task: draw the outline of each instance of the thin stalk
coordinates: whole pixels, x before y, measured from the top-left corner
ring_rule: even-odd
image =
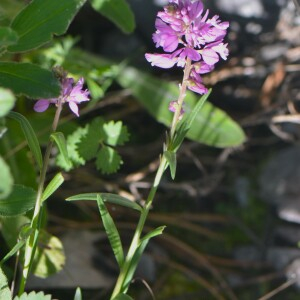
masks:
[[[32,218],[31,220],[30,229],[32,229],[32,233],[29,237],[26,243],[25,249],[24,262],[22,273],[19,291],[20,296],[24,291],[25,287],[33,260],[35,253],[39,232],[41,211],[43,203],[42,202],[42,196],[44,189],[45,181],[48,167],[52,148],[54,143],[49,139],[44,156],[43,161],[42,170],[41,168],[38,184],[38,189],[37,193],[35,206]],[[60,100],[58,102],[57,108],[54,119],[52,125],[52,132],[56,131],[58,123],[62,109],[62,104]]]
[[[129,286],[127,277],[129,270],[131,266],[132,260],[137,250],[140,245],[141,236],[147,217],[152,206],[153,201],[156,194],[157,189],[159,185],[163,175],[168,165],[168,162],[163,154],[153,184],[150,191],[144,208],[141,213],[139,221],[134,234],[133,238],[123,265],[121,268],[119,276],[112,294],[111,299],[112,300],[120,293],[126,293]],[[191,69],[191,61],[188,57],[184,71],[184,74],[177,103],[178,103],[173,119],[172,124],[170,130],[170,134],[171,140],[174,136],[177,124],[180,119],[180,114],[183,103],[185,97],[187,85],[187,81],[189,77]]]

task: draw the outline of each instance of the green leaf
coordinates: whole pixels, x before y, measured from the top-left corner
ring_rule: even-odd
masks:
[[[28,187],[27,187],[20,185],[15,184],[12,191],[9,196],[5,199],[0,200],[0,215],[8,217],[11,216],[15,216],[23,214],[33,208],[35,204],[36,198],[36,191]]]
[[[192,127],[192,125],[195,119],[199,113],[205,102],[209,96],[212,90],[208,90],[210,91],[205,95],[203,95],[193,108],[192,112],[189,113],[186,118],[184,118],[182,122],[179,124],[179,128],[176,129],[176,133],[174,138],[171,142],[171,144],[169,147],[170,150],[176,152],[186,136],[188,132]]]
[[[140,211],[142,210],[141,206],[134,202],[128,199],[118,195],[109,193],[83,193],[85,194],[80,194],[73,196],[70,197],[65,200],[70,201],[88,200],[87,201],[93,200],[93,201],[97,200],[98,195],[100,195],[101,199],[105,202],[122,206],[136,210]]]
[[[14,95],[13,94],[10,90],[6,89],[0,87],[0,118],[6,115],[14,106],[16,100]]]
[[[13,178],[10,170],[8,166],[1,156],[0,157],[0,171],[1,169],[0,176],[0,201],[5,198],[8,197],[12,190],[13,186]]]
[[[62,174],[61,173],[57,173],[47,186],[44,191],[42,197],[42,201],[44,201],[48,199],[61,185],[64,181],[64,178]]]
[[[91,4],[94,9],[106,17],[117,25],[123,32],[128,33],[132,33],[135,28],[135,20],[134,15],[130,7],[125,0],[91,0]]]
[[[22,115],[16,112],[10,112],[7,116],[17,121],[20,125],[24,134],[29,147],[40,169],[41,169],[43,164],[42,155],[38,139],[31,125],[27,119]]]
[[[128,88],[141,104],[145,106],[149,113],[159,121],[169,127],[172,120],[172,113],[168,111],[169,102],[177,98],[179,92],[177,84],[167,82],[144,73],[132,68],[124,68],[120,73],[117,79],[120,84],[123,88]],[[239,125],[230,118],[227,114],[207,101],[203,106],[200,113],[195,118],[194,124],[188,132],[187,137],[192,140],[212,146],[219,147],[231,147],[241,145],[245,140],[245,134]],[[197,102],[196,95],[188,91],[185,100],[185,108],[187,113],[192,111]]]
[[[123,293],[122,293],[118,295],[112,300],[132,300],[134,299],[129,296]]]
[[[123,164],[123,162],[120,156],[115,149],[112,148],[107,146],[103,146],[100,150],[97,155],[96,161],[96,165],[97,169],[102,171],[105,174],[110,174],[115,172],[119,169],[121,164]]]
[[[10,300],[12,299],[10,290],[8,284],[7,279],[1,268],[0,269],[0,299],[6,300]]]
[[[38,277],[45,278],[49,276],[57,273],[62,270],[65,263],[65,258],[63,246],[60,240],[56,237],[50,234],[43,230],[41,230],[39,234],[38,247],[34,259],[32,268],[32,272]]]
[[[166,151],[165,150],[164,155],[166,158],[170,167],[170,170],[171,176],[173,180],[175,179],[176,171],[177,164],[176,153],[172,151]]]
[[[140,243],[144,243],[142,242],[147,241],[154,237],[155,237],[162,234],[166,226],[161,226],[157,228],[148,233],[141,239]]]
[[[100,142],[104,140],[103,132],[103,128],[104,120],[101,118],[95,118],[88,126],[88,131],[86,135],[82,137],[78,144],[78,152],[81,157],[86,160],[89,160],[96,157]]]
[[[83,300],[82,295],[81,289],[78,287],[77,287],[74,298],[74,300]]]
[[[105,134],[105,142],[109,145],[111,146],[122,145],[129,140],[129,135],[126,126],[123,126],[121,121],[119,121],[115,123],[114,121],[110,121],[109,123],[105,123],[103,126],[103,130]]]
[[[0,25],[0,47],[7,46],[15,44],[18,40],[18,34],[13,30],[9,27],[1,27]]]
[[[109,213],[99,193],[97,196],[97,202],[100,213],[104,227],[110,243],[111,247],[113,250],[115,257],[120,268],[122,267],[124,260],[124,256],[123,249],[119,233],[112,218]]]
[[[15,255],[24,245],[26,241],[27,240],[21,240],[6,254],[0,262],[0,266],[4,263],[9,259]],[[1,292],[0,294],[1,296]]]
[[[56,144],[58,148],[60,153],[65,161],[65,163],[70,165],[71,163],[69,158],[67,146],[65,138],[63,133],[59,132],[54,132],[56,133],[52,133],[50,137]]]
[[[21,296],[17,296],[12,300],[51,300],[51,295],[46,295],[42,292],[39,292],[37,293],[33,291],[28,294],[27,293],[23,293]]]
[[[58,166],[62,168],[66,171],[70,171],[73,168],[80,165],[84,165],[85,163],[85,159],[80,156],[78,152],[78,145],[81,139],[87,134],[88,130],[88,126],[84,127],[80,127],[67,137],[67,149],[70,162],[71,163],[67,163],[62,154],[58,154],[56,162]]]
[[[19,34],[19,39],[16,45],[9,46],[8,50],[12,52],[21,52],[30,50],[39,47],[52,39],[53,34],[60,35],[65,33],[77,12],[85,2],[85,0],[33,0],[16,16],[11,25],[11,28]]]
[[[53,98],[59,96],[61,87],[58,81],[55,77],[53,73],[38,66],[33,64],[27,63],[4,62],[0,62],[0,86],[11,89],[14,93],[18,95],[22,94],[34,99],[41,98]]]

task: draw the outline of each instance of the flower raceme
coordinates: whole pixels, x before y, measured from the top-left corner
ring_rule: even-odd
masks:
[[[51,103],[57,105],[60,100],[63,103],[68,102],[69,107],[74,114],[79,117],[79,111],[78,104],[85,101],[89,101],[89,90],[83,90],[84,79],[81,77],[75,85],[73,78],[64,77],[62,80],[61,94],[58,98],[46,99],[41,99],[36,102],[33,109],[37,112],[42,112],[46,111]]]
[[[154,66],[162,68],[170,68],[175,65],[184,68],[188,59],[192,60],[190,75],[187,83],[187,87],[194,92],[201,94],[207,93],[208,89],[204,86],[200,75],[209,72],[214,69],[214,65],[221,59],[227,60],[228,53],[227,44],[222,43],[230,23],[220,21],[218,15],[208,19],[209,10],[204,11],[202,0],[169,0],[169,4],[164,7],[164,11],[158,12],[155,24],[156,31],[152,36],[157,48],[162,47],[165,53],[161,54],[152,54],[148,53],[144,56]]]

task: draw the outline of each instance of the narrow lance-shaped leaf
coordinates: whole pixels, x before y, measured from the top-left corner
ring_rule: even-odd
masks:
[[[44,201],[48,199],[61,185],[64,181],[64,178],[62,174],[61,173],[57,173],[47,186],[44,191],[42,197],[42,201]]]
[[[14,95],[13,94],[10,90],[6,89],[0,87],[0,118],[6,115],[14,106],[16,100]]]
[[[172,120],[172,113],[168,110],[169,102],[177,98],[179,92],[177,84],[164,81],[142,72],[136,69],[127,67],[120,72],[117,79],[121,86],[130,90],[137,99],[149,112],[155,119],[169,127]],[[197,114],[195,121],[196,126],[192,126],[186,135],[189,139],[212,146],[219,147],[231,147],[241,145],[245,140],[245,135],[241,127],[224,112],[214,106],[210,103],[206,102],[201,109],[201,113]],[[191,92],[187,91],[185,101],[185,107],[186,113],[192,111],[197,102],[196,96]]]
[[[9,259],[15,255],[24,245],[26,241],[27,240],[20,240],[4,257],[0,262],[0,266],[4,263]]]
[[[80,288],[78,287],[77,287],[74,298],[74,300],[82,300],[82,293]]]
[[[44,44],[52,39],[53,34],[60,35],[65,33],[76,13],[85,2],[85,0],[34,0],[29,4],[16,16],[11,25],[11,28],[19,35],[19,39],[17,43],[9,47],[8,50],[12,52],[19,52],[31,50]]]
[[[13,178],[10,170],[8,165],[6,163],[0,155],[0,171],[1,169],[0,176],[0,201],[5,198],[8,197],[12,190],[13,184]]]
[[[0,86],[7,88],[11,90],[18,95],[25,95],[29,97],[34,99],[43,98],[53,98],[59,96],[60,91],[61,87],[57,79],[51,71],[47,70],[35,65],[28,63],[2,62],[0,62]]]
[[[133,298],[126,294],[122,293],[120,294],[113,298],[115,299],[112,300],[134,300]]]
[[[92,7],[97,11],[106,17],[117,25],[122,31],[126,33],[130,33],[134,30],[135,26],[135,22],[134,15],[130,8],[130,7],[125,0],[91,0]]]
[[[29,147],[40,169],[41,169],[43,164],[42,155],[39,143],[36,135],[31,125],[27,119],[22,115],[19,113],[15,112],[11,112],[7,115],[11,118],[19,122],[20,125],[24,134]]]
[[[165,150],[164,155],[166,158],[170,167],[170,170],[171,176],[173,180],[175,179],[176,171],[177,164],[176,153],[172,151],[166,151]]]
[[[109,213],[105,205],[103,200],[99,194],[97,196],[97,202],[100,213],[102,219],[103,225],[107,234],[109,241],[114,253],[116,259],[120,268],[122,267],[124,260],[124,256],[123,249],[119,233],[112,218]]]
[[[133,209],[140,211],[142,210],[141,206],[134,202],[128,199],[118,195],[110,193],[83,193],[85,194],[80,194],[72,196],[66,199],[67,201],[71,201],[88,200],[86,201],[92,200],[96,201],[99,195],[104,202],[108,202],[109,203],[118,205]]]
[[[56,144],[58,148],[60,153],[63,157],[66,163],[69,164],[71,163],[69,159],[67,147],[65,138],[63,133],[59,132],[54,132],[56,133],[52,133],[50,137]]]

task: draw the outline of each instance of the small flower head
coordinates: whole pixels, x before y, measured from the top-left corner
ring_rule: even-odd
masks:
[[[82,102],[89,101],[89,91],[83,89],[84,79],[80,78],[76,84],[74,82],[74,78],[65,77],[61,79],[62,83],[61,88],[61,93],[58,98],[46,99],[41,99],[36,102],[33,109],[37,112],[43,112],[48,109],[48,108],[51,103],[57,105],[60,100],[62,104],[68,102],[70,110],[78,117],[79,113],[78,105]]]
[[[147,53],[145,57],[153,66],[157,66],[163,68],[170,68],[176,65],[184,68],[187,58],[191,60],[193,68],[189,80],[188,88],[200,94],[206,93],[207,89],[203,85],[202,80],[199,74],[207,73],[213,69],[215,64],[221,59],[227,60],[228,52],[227,44],[222,43],[230,23],[221,21],[216,15],[208,19],[209,11],[205,10],[201,0],[169,0],[169,4],[165,6],[163,11],[159,12],[155,23],[156,29],[153,38],[157,48],[162,47],[165,53],[161,54],[151,54]]]

